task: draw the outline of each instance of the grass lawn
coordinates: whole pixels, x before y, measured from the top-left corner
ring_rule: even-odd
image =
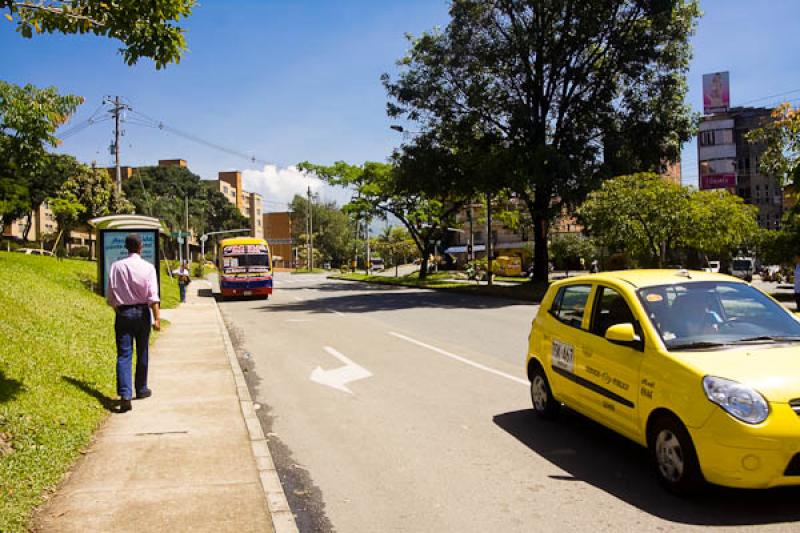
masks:
[[[418,271],[406,276],[396,277],[378,276],[353,273],[329,276],[334,279],[368,282],[373,283],[442,290],[475,295],[515,299],[538,303],[546,292],[547,286],[543,284],[535,284],[531,282],[526,282],[511,286],[478,286],[474,284],[460,283],[446,280],[452,276],[452,272],[442,272],[430,274],[421,282],[418,277]]]
[[[308,274],[314,274],[325,273],[330,272],[327,270],[318,268],[314,268],[311,272],[307,269],[303,269],[295,270],[291,271],[291,274],[295,275]]]
[[[113,332],[113,312],[99,295],[93,293],[90,288],[96,281],[96,263],[83,260],[57,260],[53,258],[0,252],[0,396],[0,532],[26,532],[30,513],[48,491],[56,486],[90,440],[93,433],[107,415],[115,395],[115,344]],[[162,275],[162,298],[166,306],[174,306],[178,299],[178,286],[169,278]]]

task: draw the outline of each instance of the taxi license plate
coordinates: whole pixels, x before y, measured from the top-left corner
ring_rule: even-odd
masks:
[[[252,295],[252,291],[243,291],[243,295],[246,296],[250,296]]]

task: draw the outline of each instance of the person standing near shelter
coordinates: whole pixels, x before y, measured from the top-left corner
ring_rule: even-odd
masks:
[[[147,386],[148,364],[148,353],[152,311],[152,327],[160,331],[160,303],[158,287],[158,280],[154,266],[141,258],[142,244],[141,237],[136,233],[126,236],[125,247],[129,253],[128,257],[117,261],[112,264],[109,275],[107,297],[107,303],[115,309],[115,330],[117,349],[117,392],[120,398],[119,412],[123,413],[130,410],[134,387],[137,400],[151,396],[152,392]],[[137,354],[134,386],[132,386],[132,359],[134,342]]]
[[[187,260],[183,260],[181,267],[171,272],[178,277],[178,281],[180,293],[180,299],[181,303],[186,303],[186,291],[188,284],[191,282],[190,273]]]

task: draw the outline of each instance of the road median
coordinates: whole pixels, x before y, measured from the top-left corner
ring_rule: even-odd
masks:
[[[451,280],[452,273],[441,273],[431,274],[423,280],[418,279],[418,273],[415,272],[406,276],[395,277],[349,273],[345,274],[335,274],[327,277],[336,280],[427,289],[454,293],[519,300],[538,304],[547,289],[547,284],[537,283],[529,281],[514,284],[498,285],[489,286]]]

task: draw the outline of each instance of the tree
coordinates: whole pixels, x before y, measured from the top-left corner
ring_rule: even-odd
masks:
[[[678,159],[681,143],[691,137],[694,119],[684,100],[690,52],[689,38],[699,11],[696,1],[666,0],[647,2],[624,0],[453,0],[450,10],[451,21],[444,30],[427,33],[413,41],[410,52],[400,61],[402,72],[396,81],[384,75],[384,84],[390,97],[389,114],[419,123],[423,130],[443,138],[443,144],[463,149],[477,142],[495,144],[494,153],[502,155],[504,171],[492,174],[494,190],[510,188],[526,202],[535,228],[534,278],[546,281],[548,264],[547,241],[549,222],[563,203],[577,204],[601,179],[627,172],[646,170],[660,171],[667,162]]]
[[[337,207],[334,202],[324,202],[314,201],[311,205],[311,211],[313,223],[313,230],[314,260],[318,265],[320,261],[330,261],[335,268],[345,264],[352,253],[355,243],[354,238],[355,228],[347,214]],[[305,258],[307,254],[308,235],[307,228],[307,217],[310,204],[305,196],[295,195],[289,206],[291,216],[292,238],[297,244],[301,256]]]
[[[17,32],[26,38],[42,33],[82,34],[87,33],[120,40],[124,46],[119,50],[128,66],[134,64],[142,57],[150,57],[159,69],[172,62],[178,62],[186,46],[183,29],[175,25],[183,17],[190,16],[195,0],[116,0],[112,1],[88,0],[0,0],[0,9],[7,9],[6,18],[17,24]]]
[[[355,191],[352,201],[343,208],[347,212],[361,216],[396,217],[408,231],[421,256],[420,280],[426,277],[429,258],[433,250],[435,241],[442,239],[455,214],[463,204],[454,197],[449,198],[443,194],[434,196],[413,188],[413,183],[426,177],[430,179],[436,170],[429,166],[430,173],[419,173],[412,162],[399,160],[396,164],[372,162],[366,162],[361,166],[352,165],[339,161],[330,166],[316,165],[306,162],[299,164],[298,168],[307,172],[311,172],[332,184],[350,187]],[[438,180],[443,186],[446,180]]]
[[[68,239],[71,232],[77,225],[87,223],[90,219],[110,214],[114,195],[114,185],[107,172],[79,164],[68,167],[69,173],[57,193],[47,200],[59,226],[59,236],[58,241],[61,245],[60,250],[64,249],[63,242]]]
[[[407,229],[399,226],[393,226],[385,228],[375,241],[375,247],[384,259],[388,259],[387,266],[395,266],[395,277],[399,276],[399,264],[407,260],[408,257],[414,254],[416,247]]]
[[[740,198],[725,191],[695,191],[669,182],[655,174],[635,174],[606,180],[600,189],[592,193],[580,207],[578,213],[587,230],[598,243],[612,251],[625,251],[649,263],[664,266],[671,252],[683,247],[691,247],[703,252],[718,255],[733,250],[754,239],[758,228],[755,219],[757,209],[744,203]]]
[[[788,103],[784,103],[772,111],[772,122],[750,132],[747,137],[748,142],[761,142],[765,144],[765,149],[760,160],[760,168],[765,174],[777,176],[785,186],[791,182],[800,187],[800,107],[794,108]]]
[[[64,123],[83,101],[81,97],[70,95],[60,95],[55,87],[40,89],[32,85],[21,87],[0,80],[0,178],[4,183],[2,189],[7,197],[13,191],[14,202],[5,201],[0,216],[4,221],[15,219],[38,208],[43,200],[57,190],[63,181],[59,174],[52,171],[51,165],[66,164],[65,156],[54,156],[46,152],[46,146],[56,147],[59,142],[55,135],[57,128]],[[23,237],[27,238],[27,228]],[[22,202],[26,204],[23,210]],[[21,200],[24,193],[26,198]]]
[[[693,191],[691,199],[691,233],[687,241],[688,245],[713,257],[728,257],[742,247],[748,249],[753,248],[758,241],[759,229],[756,218],[758,213],[758,208],[744,203],[743,199],[724,190]]]
[[[226,197],[212,186],[212,182],[206,182],[185,167],[165,166],[139,167],[131,178],[123,181],[123,190],[127,199],[135,206],[137,212],[162,219],[171,231],[183,230],[185,223],[185,197],[189,198],[189,225],[198,233],[250,227],[250,223]]]
[[[591,240],[578,234],[555,235],[550,242],[550,253],[555,268],[559,270],[578,270],[581,265],[581,259],[586,266],[595,258],[596,250]]]

